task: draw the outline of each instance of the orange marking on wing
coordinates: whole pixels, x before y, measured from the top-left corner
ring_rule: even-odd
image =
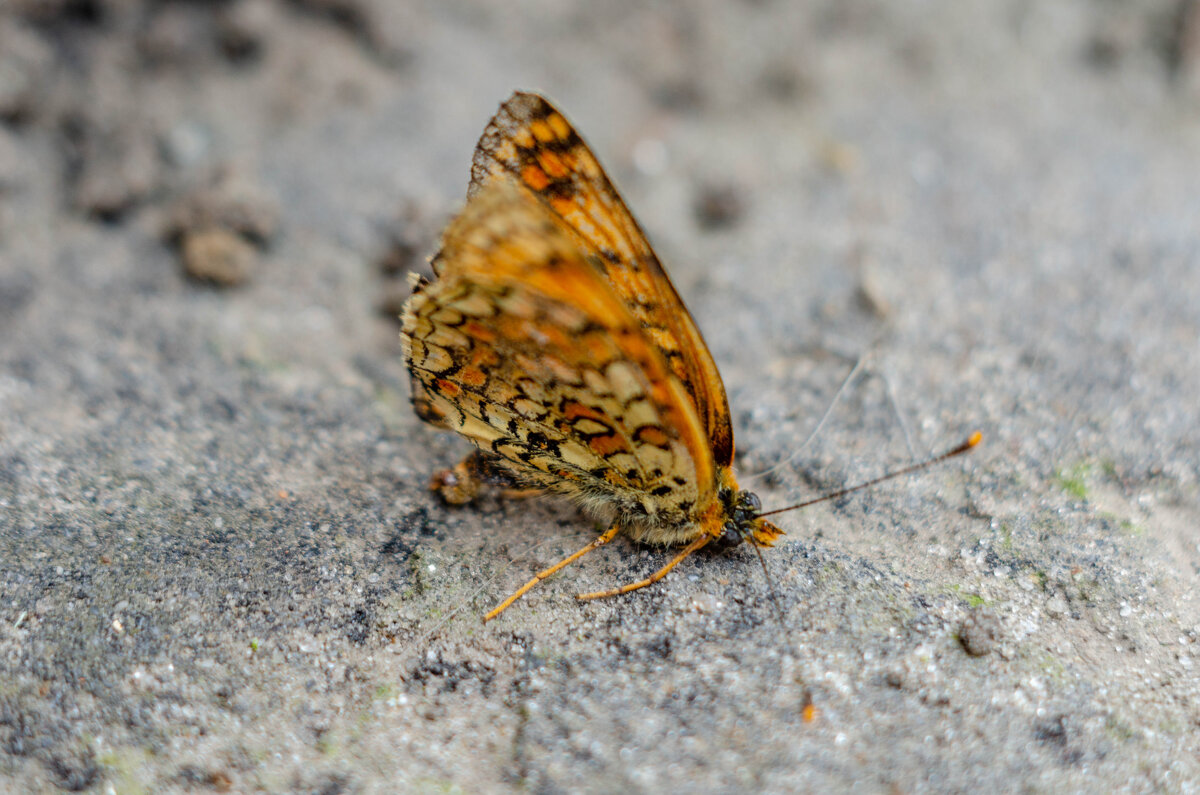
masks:
[[[668,443],[669,439],[665,432],[660,428],[655,426],[645,426],[638,430],[635,437],[637,441],[661,447],[665,447]]]
[[[574,200],[565,197],[555,196],[550,199],[550,203],[553,209],[561,215],[565,216],[576,211],[578,208]]]
[[[550,181],[546,172],[534,165],[530,164],[523,168],[521,174],[521,180],[532,189],[539,192],[545,189],[549,185]]]
[[[487,375],[479,369],[474,367],[465,367],[460,371],[459,376],[460,380],[466,385],[474,387],[483,387],[487,382]]]
[[[478,343],[491,343],[495,341],[496,337],[492,330],[477,321],[472,320],[466,322],[462,328],[463,333]],[[482,350],[482,348],[477,348],[477,350]]]
[[[564,417],[569,421],[581,418],[585,418],[600,421],[605,421],[605,414],[577,401],[569,401],[564,406]]]
[[[475,366],[490,366],[498,364],[500,360],[499,356],[495,350],[484,346],[477,346],[472,351],[470,357],[471,364]]]
[[[555,132],[545,120],[538,119],[530,122],[528,126],[530,131],[537,140],[542,143],[548,143],[556,139]]]
[[[603,457],[609,456],[619,452],[623,452],[628,450],[626,445],[624,439],[617,435],[612,435],[596,436],[589,440],[588,445],[594,452]]]
[[[567,267],[545,268],[527,274],[526,282],[548,297],[563,301],[606,327],[619,329],[626,325],[627,311],[607,293],[597,292],[596,287],[597,274],[593,269],[581,268],[575,263],[566,263]]]
[[[571,126],[561,114],[557,113],[553,113],[546,117],[547,124],[551,127],[559,140],[566,140],[570,137],[572,130]]]
[[[545,150],[538,153],[538,160],[542,168],[546,174],[555,179],[560,179],[570,173],[570,169],[558,154],[550,150]]]
[[[460,387],[456,384],[445,379],[437,379],[436,384],[439,390],[449,397],[457,397],[461,392]]]
[[[585,341],[587,352],[586,356],[589,361],[598,362],[604,362],[611,354],[612,345],[610,340],[605,338],[593,335],[588,337]]]

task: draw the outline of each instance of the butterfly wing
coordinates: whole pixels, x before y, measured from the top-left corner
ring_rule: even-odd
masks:
[[[650,525],[692,522],[694,506],[711,504],[716,477],[704,427],[685,386],[567,223],[529,192],[504,179],[479,188],[447,230],[436,263],[437,279],[417,285],[403,315],[406,360],[428,411],[483,450],[494,454],[527,481],[598,504],[615,505],[626,519],[645,517]]]
[[[686,388],[704,427],[711,456],[718,467],[730,467],[733,454],[733,438],[727,399],[718,370],[699,331],[654,252],[593,153],[560,112],[540,95],[518,92],[503,104],[481,137],[474,156],[469,196],[475,196],[497,182],[515,182],[564,222],[582,240],[589,257],[601,267],[609,283]]]

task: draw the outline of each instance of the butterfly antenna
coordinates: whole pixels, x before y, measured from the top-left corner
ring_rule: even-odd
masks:
[[[759,518],[793,510],[842,497],[885,481],[913,473],[969,451],[982,441],[982,433],[976,430],[962,443],[951,450],[864,482],[812,499],[783,508],[775,509],[758,514]]]
[[[763,471],[752,474],[747,480],[754,481],[787,466],[797,459],[808,445],[817,437],[832,414],[843,394],[858,375],[864,363],[864,357],[860,356],[843,380],[827,406],[823,414],[804,442],[783,460]]]

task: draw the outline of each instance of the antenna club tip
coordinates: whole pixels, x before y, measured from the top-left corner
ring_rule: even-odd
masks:
[[[982,440],[982,433],[976,429],[968,438],[966,442],[966,446],[968,449],[977,446]]]

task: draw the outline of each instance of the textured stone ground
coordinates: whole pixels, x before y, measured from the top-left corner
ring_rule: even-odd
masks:
[[[1200,503],[1200,4],[1059,2],[598,4],[243,0],[215,4],[14,1],[0,8],[0,774],[8,791],[703,791],[1195,791],[1200,788]],[[879,473],[983,429],[981,450],[920,476],[780,519],[788,537],[767,558],[774,594],[750,550],[695,556],[659,585],[622,599],[577,605],[572,594],[631,580],[659,566],[665,553],[619,541],[563,572],[487,627],[478,617],[535,570],[590,539],[598,528],[569,507],[540,501],[445,509],[424,490],[428,475],[465,451],[412,416],[391,306],[463,195],[472,145],[498,103],[517,87],[545,90],[574,118],[624,190],[709,340],[733,403],[742,479],[773,507]]]

